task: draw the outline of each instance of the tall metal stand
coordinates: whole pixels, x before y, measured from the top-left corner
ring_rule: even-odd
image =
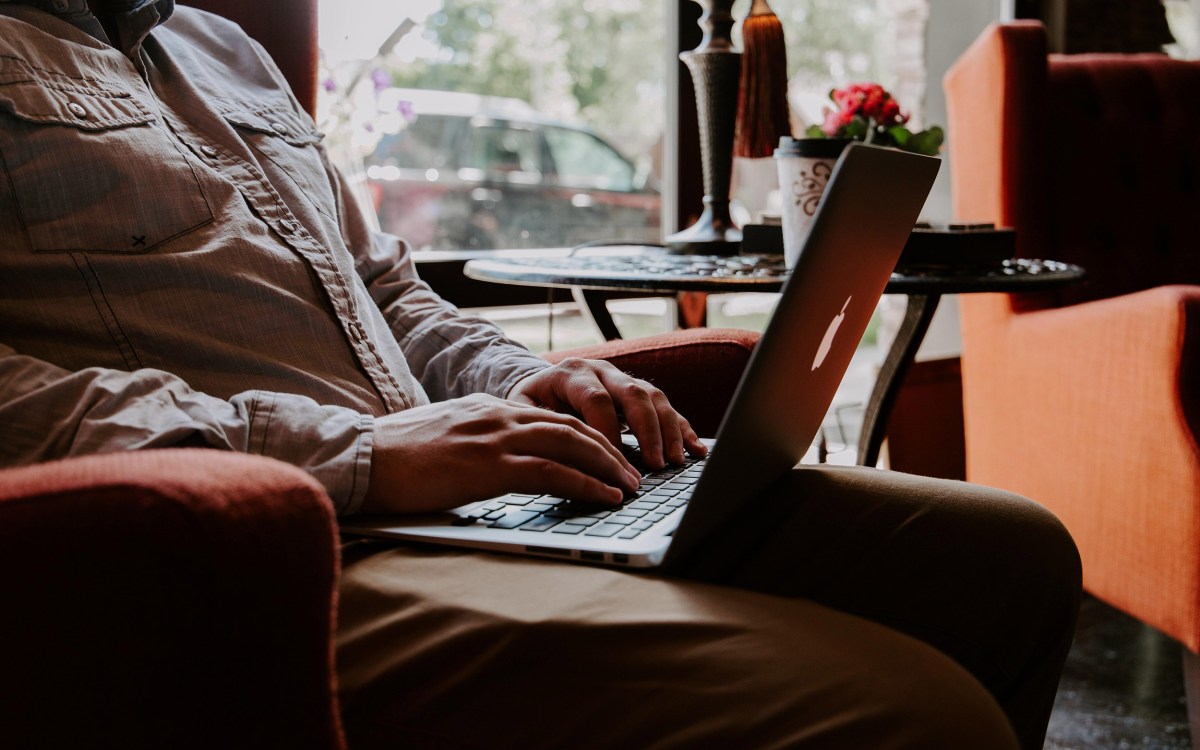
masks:
[[[731,32],[734,21],[731,11],[733,0],[695,0],[703,10],[699,23],[704,32],[701,44],[694,50],[681,53],[680,58],[689,69],[695,89],[705,192],[703,213],[691,227],[667,237],[666,244],[671,253],[731,255],[739,252],[742,235],[730,216],[730,186],[734,135],[742,55],[733,48]]]

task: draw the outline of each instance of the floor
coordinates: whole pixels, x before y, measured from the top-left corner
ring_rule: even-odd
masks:
[[[1049,750],[1101,750],[1133,748],[1170,750],[1191,748],[1182,672],[1180,644],[1091,597],[1084,597],[1075,641],[1064,671],[1045,747]]]

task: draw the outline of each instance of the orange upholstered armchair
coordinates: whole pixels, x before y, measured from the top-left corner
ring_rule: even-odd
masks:
[[[946,75],[955,214],[960,218],[1016,227],[1019,256],[1076,262],[1088,271],[1088,282],[1051,296],[975,295],[961,299],[964,400],[968,480],[1020,492],[1046,505],[1063,520],[1079,544],[1086,590],[1181,641],[1193,655],[1200,650],[1200,271],[1200,64],[1158,55],[1048,55],[1043,27],[1032,21],[990,27]]]
[[[237,748],[308,748],[330,750],[344,747],[339,719],[332,646],[338,566],[337,531],[328,497],[312,479],[294,467],[263,458],[190,448],[87,457],[0,471],[0,747],[117,747],[127,750]],[[703,435],[713,433],[757,337],[741,331],[700,330],[598,346],[580,353],[609,359],[624,369],[660,384]],[[195,3],[240,22],[279,62],[302,103],[311,109],[316,93],[316,0],[207,0]]]

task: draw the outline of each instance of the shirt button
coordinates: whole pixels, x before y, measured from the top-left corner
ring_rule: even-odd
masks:
[[[52,5],[54,9],[60,12],[66,11],[69,7],[69,3],[65,0],[53,0]]]
[[[295,232],[299,227],[298,223],[292,220],[284,220],[279,223],[284,233],[290,234]]]
[[[269,125],[275,132],[281,135],[286,135],[288,132],[288,128],[283,124],[279,122],[273,122]]]
[[[204,145],[199,148],[203,154],[211,158],[215,158],[218,154],[218,150],[214,147],[210,145]]]
[[[80,118],[86,118],[88,115],[87,110],[81,105],[75,102],[72,102],[67,105],[70,112]]]

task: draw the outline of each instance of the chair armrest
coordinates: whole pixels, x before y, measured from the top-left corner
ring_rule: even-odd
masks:
[[[332,640],[338,545],[331,503],[319,485],[298,469],[269,459],[205,450],[160,450],[82,458],[0,471],[0,662],[0,747],[240,748],[263,747],[342,748],[335,699]]]
[[[998,417],[1017,408],[1028,422],[1018,426],[1022,433],[1010,435],[1015,445],[1048,431],[1073,441],[1053,451],[1052,463],[1061,462],[1064,449],[1080,457],[1105,453],[1138,453],[1130,449],[1140,438],[1155,444],[1171,442],[1180,447],[1177,464],[1193,465],[1199,455],[1196,440],[1200,418],[1200,287],[1176,285],[1060,308],[1033,311],[993,320],[991,325],[964,328],[964,366],[971,391],[981,397],[968,396],[969,420],[991,410]],[[1077,429],[1056,416],[1061,414],[1076,415],[1075,424],[1088,425],[1084,434],[1063,432]],[[1039,398],[1054,398],[1053,409],[1040,408]],[[1092,432],[1101,425],[1110,439]],[[996,398],[996,393],[1010,394],[1008,399]]]
[[[1031,497],[1051,508],[1073,533],[1084,560],[1086,586],[1118,606],[1123,606],[1196,650],[1200,643],[1200,621],[1180,623],[1172,613],[1185,608],[1158,606],[1163,601],[1193,601],[1200,592],[1200,565],[1180,566],[1129,544],[1131,539],[1154,539],[1161,550],[1200,549],[1200,286],[1169,286],[1068,307],[1021,313],[976,326],[964,326],[963,358],[968,480],[1003,487]],[[1103,554],[1106,564],[1090,564]],[[1147,613],[1161,612],[1158,622]]]
[[[737,329],[717,329],[699,328],[628,340],[611,341],[603,344],[546,354],[547,359],[554,362],[573,357],[607,360],[622,370],[652,383],[663,391],[677,410],[688,420],[694,430],[702,437],[714,436],[759,337],[758,333]]]

